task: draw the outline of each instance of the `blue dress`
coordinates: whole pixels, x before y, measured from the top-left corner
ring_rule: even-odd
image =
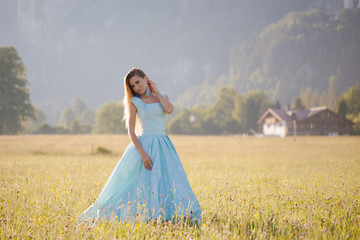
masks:
[[[137,109],[137,115],[142,131],[141,135],[138,138],[144,150],[150,157],[153,163],[152,170],[147,170],[144,166],[141,156],[133,143],[128,145],[121,158],[108,179],[97,200],[77,218],[78,222],[84,221],[91,221],[98,219],[134,221],[147,221],[151,219],[166,221],[184,220],[199,223],[201,222],[201,208],[190,186],[184,169],[177,153],[171,141],[165,131],[165,119],[166,115],[160,103],[153,103],[147,104],[137,97],[130,99]]]

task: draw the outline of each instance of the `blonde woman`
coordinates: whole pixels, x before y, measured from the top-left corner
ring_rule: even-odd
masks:
[[[125,94],[124,99],[124,118],[131,141],[120,160],[111,174],[98,198],[92,206],[82,213],[78,219],[79,222],[83,220],[93,222],[98,219],[136,221],[148,221],[152,218],[156,221],[183,220],[197,223],[201,222],[201,208],[190,186],[182,164],[174,147],[165,130],[165,117],[172,112],[174,108],[167,95],[159,91],[155,82],[149,79],[143,71],[137,68],[133,68],[127,74],[124,79]]]

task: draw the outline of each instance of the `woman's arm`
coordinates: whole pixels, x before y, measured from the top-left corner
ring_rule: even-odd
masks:
[[[162,95],[157,88],[157,87],[156,83],[150,80],[149,79],[149,83],[151,87],[151,89],[157,96],[163,108],[166,113],[171,114],[173,112],[174,108],[174,107],[170,101],[169,100],[168,96],[164,97]]]
[[[136,115],[136,108],[132,102],[130,106],[129,122],[128,135],[129,135],[132,142],[135,146],[137,150],[138,150],[140,154],[144,165],[146,169],[151,170],[152,168],[152,162],[150,156],[146,153],[142,147],[140,142],[138,138],[135,133]]]

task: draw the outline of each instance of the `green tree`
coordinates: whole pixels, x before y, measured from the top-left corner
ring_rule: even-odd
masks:
[[[314,90],[312,95],[311,102],[311,103],[309,107],[315,107],[319,105],[319,95],[318,91]]]
[[[44,125],[42,124],[46,123],[46,116],[44,112],[40,109],[35,108],[35,119],[28,119],[28,120],[23,122],[24,130],[25,133],[31,133],[35,130],[39,128],[39,126]]]
[[[80,99],[77,99],[75,103],[74,112],[74,113],[76,117],[80,117],[84,111],[86,111],[88,108],[86,104]]]
[[[339,114],[343,116],[346,115],[346,119],[347,118],[354,122],[354,126],[353,126],[355,134],[360,134],[360,82],[355,86],[350,86],[350,87],[347,92],[345,92],[342,96],[337,99],[337,105],[336,109]]]
[[[30,118],[35,119],[35,109],[31,104],[29,98],[29,90],[25,87],[28,83],[26,69],[19,55],[14,47],[0,47],[0,134],[16,134],[22,132],[23,130],[22,122],[27,120]]]
[[[192,112],[192,111],[187,109],[183,109],[180,113],[169,122],[168,127],[169,132],[175,134],[195,134],[194,127],[194,122],[199,120]]]
[[[87,110],[83,111],[79,118],[79,120],[82,124],[86,124],[93,125],[95,123],[95,119],[96,115],[94,111],[89,109],[85,109]]]
[[[71,123],[75,118],[75,114],[73,110],[70,108],[66,108],[63,112],[57,125],[62,127],[65,128],[69,128]]]
[[[338,100],[336,104],[336,112],[343,117],[346,117],[348,111],[347,109],[347,105],[345,99],[342,98]]]
[[[327,92],[325,91],[320,95],[319,100],[319,105],[322,106],[327,106],[327,98],[328,100]]]
[[[83,133],[81,123],[75,118],[71,123],[69,129],[70,133],[75,134],[79,134]]]
[[[305,109],[305,106],[302,101],[301,98],[296,98],[294,101],[294,102],[291,108],[294,109]]]
[[[279,109],[281,109],[281,106],[279,100],[276,100],[276,103],[274,104],[274,108]]]
[[[272,107],[272,104],[267,97],[264,92],[258,91],[253,91],[243,96],[239,112],[240,116],[238,116],[238,118],[244,131],[248,131],[248,130],[252,129],[256,130],[258,126],[257,127],[257,122],[261,115],[270,107]]]
[[[344,94],[344,98],[346,102],[348,109],[348,113],[351,114],[359,114],[360,112],[360,87],[351,86],[348,91]]]
[[[53,127],[47,124],[48,123],[43,123],[37,128],[32,132],[35,134],[67,134],[69,133],[68,130],[62,127]]]
[[[329,85],[327,95],[327,107],[331,109],[334,109],[335,107],[335,103],[337,96],[335,84],[336,83],[336,79],[334,75],[330,77],[329,81]]]
[[[240,127],[236,120],[233,116],[233,112],[235,107],[235,100],[238,95],[234,88],[222,87],[219,91],[216,98],[215,104],[209,110],[209,115],[206,119],[209,125],[211,122],[218,126],[221,132],[228,133],[236,133],[240,132]]]
[[[122,121],[124,108],[123,107],[122,103],[110,102],[105,104],[100,107],[96,114],[96,119],[95,130],[93,130],[97,133],[110,133],[114,134],[125,133],[127,132],[124,122]]]

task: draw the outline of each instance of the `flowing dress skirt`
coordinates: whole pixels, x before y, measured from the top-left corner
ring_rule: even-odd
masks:
[[[190,186],[184,169],[176,151],[171,141],[167,135],[144,135],[138,138],[144,150],[150,156],[153,163],[152,171],[145,169],[140,155],[138,151],[132,143],[128,145],[121,158],[108,179],[97,200],[86,210],[78,217],[78,222],[84,221],[91,221],[98,219],[134,221],[147,221],[150,219],[165,221],[180,219],[197,223],[201,223],[201,208]]]

